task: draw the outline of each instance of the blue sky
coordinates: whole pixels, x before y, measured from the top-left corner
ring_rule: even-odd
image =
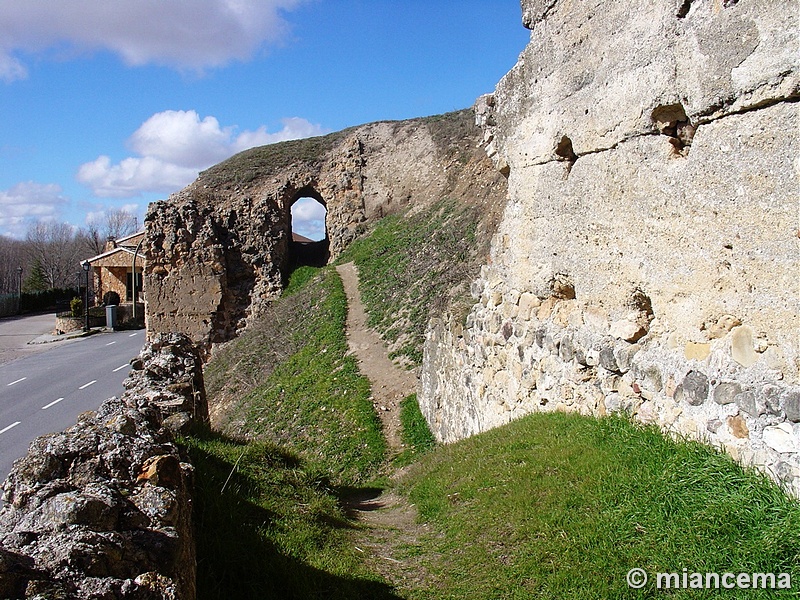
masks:
[[[148,202],[166,197],[193,180],[197,172],[247,147],[324,133],[367,122],[438,114],[470,106],[478,95],[492,91],[498,80],[513,66],[529,37],[521,25],[519,0],[141,0],[118,3],[105,0],[0,0],[0,234],[23,238],[30,222],[44,218],[84,226],[88,218],[101,219],[104,210],[124,208],[143,216]]]

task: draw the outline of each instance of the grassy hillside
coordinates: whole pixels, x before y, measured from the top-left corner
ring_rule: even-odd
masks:
[[[212,405],[227,401],[229,405],[220,421],[222,431],[232,437],[267,441],[297,455],[311,468],[317,470],[338,485],[351,485],[377,477],[385,457],[386,444],[381,432],[380,422],[371,404],[369,381],[359,373],[355,359],[347,354],[348,348],[344,331],[347,312],[347,302],[341,280],[330,267],[308,282],[314,270],[306,269],[296,272],[289,286],[298,292],[285,295],[265,318],[219,352],[206,369],[207,388]]]

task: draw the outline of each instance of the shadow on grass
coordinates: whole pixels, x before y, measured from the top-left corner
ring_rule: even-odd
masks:
[[[336,489],[336,494],[339,499],[339,504],[341,508],[350,519],[355,519],[359,517],[359,513],[373,511],[383,508],[385,504],[381,499],[384,489],[380,487],[350,487],[344,486]]]
[[[340,533],[341,528],[352,527],[340,510],[333,490],[304,472],[298,458],[268,444],[238,442],[217,433],[203,432],[182,440],[195,468],[194,518],[196,527],[198,599],[265,599],[366,599],[387,600],[400,599],[388,584],[369,579],[369,573],[360,567]],[[309,558],[319,564],[332,564],[331,572],[309,564]]]

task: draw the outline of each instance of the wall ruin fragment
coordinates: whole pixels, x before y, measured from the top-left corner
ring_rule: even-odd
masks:
[[[720,446],[745,463],[757,465],[797,494],[800,490],[800,320],[798,186],[800,68],[797,55],[798,13],[783,2],[659,1],[625,3],[524,0],[524,22],[531,30],[531,43],[491,96],[480,99],[475,111],[484,128],[484,145],[498,168],[509,175],[509,200],[487,264],[472,290],[476,302],[462,331],[437,322],[428,331],[420,394],[422,410],[439,440],[451,442],[535,411],[567,410],[596,415],[622,410],[641,421]]]

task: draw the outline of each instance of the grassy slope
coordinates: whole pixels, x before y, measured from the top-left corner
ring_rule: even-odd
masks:
[[[350,543],[349,529],[353,526],[342,507],[342,498],[350,489],[378,479],[384,465],[386,445],[370,400],[369,382],[359,374],[354,359],[348,355],[345,335],[346,299],[341,282],[334,269],[300,269],[293,275],[287,292],[263,321],[217,353],[205,373],[211,403],[226,397],[231,402],[223,420],[225,433],[202,432],[183,440],[196,470],[195,518],[198,532],[198,598],[207,599],[395,598],[389,587],[362,565],[362,557]]]
[[[221,394],[237,397],[235,404],[228,413],[228,422],[223,431],[232,436],[269,441],[300,456],[309,469],[315,469],[337,485],[352,485],[365,482],[377,476],[385,458],[386,446],[370,398],[369,381],[359,373],[355,358],[346,355],[348,348],[344,332],[347,310],[346,298],[341,281],[333,269],[327,269],[303,287],[297,280],[307,279],[312,271],[306,269],[296,272],[290,288],[298,292],[284,297],[267,317],[221,351],[207,367],[206,376],[211,401]]]
[[[430,453],[421,460],[403,487],[439,534],[426,542],[423,552],[438,580],[428,590],[411,591],[409,598],[559,598],[563,599],[654,598],[666,593],[671,598],[716,598],[720,591],[656,590],[652,583],[637,592],[627,587],[626,572],[636,566],[650,573],[669,572],[790,572],[795,585],[800,584],[800,506],[762,475],[744,471],[728,457],[695,442],[672,442],[655,430],[637,427],[620,418],[592,419],[576,415],[539,414]],[[725,591],[728,598],[775,598],[773,590]]]
[[[184,442],[196,471],[194,514],[196,526],[199,600],[284,600],[373,598],[390,600],[396,597],[388,586],[362,565],[362,556],[350,545],[349,530],[352,525],[344,514],[335,490],[297,457],[269,443],[259,442],[242,443],[207,431],[187,438]]]

